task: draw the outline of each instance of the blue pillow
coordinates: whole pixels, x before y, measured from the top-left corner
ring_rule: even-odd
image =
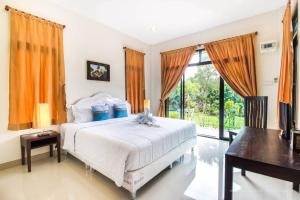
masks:
[[[105,104],[102,104],[98,105],[92,106],[93,120],[94,121],[99,121],[106,120],[110,118],[109,113],[109,105]]]
[[[129,117],[128,116],[127,107],[126,103],[122,103],[118,104],[114,104],[113,109],[114,113],[114,117],[117,118]]]

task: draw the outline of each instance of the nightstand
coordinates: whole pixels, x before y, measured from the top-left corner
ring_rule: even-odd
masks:
[[[42,133],[40,133],[28,134],[20,136],[21,149],[22,165],[25,165],[25,151],[26,149],[27,158],[28,172],[31,172],[31,150],[37,148],[39,148],[45,146],[50,146],[50,157],[53,157],[53,145],[56,144],[57,150],[57,159],[59,163],[61,159],[60,156],[60,133],[53,131],[46,131],[47,135],[43,136],[39,136],[37,135]]]

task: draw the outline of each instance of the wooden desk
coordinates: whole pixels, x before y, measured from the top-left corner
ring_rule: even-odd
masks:
[[[31,149],[33,149],[45,146],[50,146],[50,157],[54,156],[53,155],[53,144],[56,144],[57,148],[57,158],[59,163],[60,161],[60,133],[58,133],[54,131],[48,131],[46,132],[50,134],[46,136],[37,137],[37,133],[33,134],[29,134],[23,135],[20,136],[21,150],[22,165],[25,165],[25,150],[26,148],[27,158],[28,172],[31,172]]]
[[[232,200],[233,167],[241,168],[246,170],[284,180],[293,182],[293,189],[299,192],[300,174],[300,155],[293,152],[289,147],[289,142],[280,138],[280,130],[260,129],[245,127],[239,133],[230,146],[225,155],[225,189],[224,200]]]

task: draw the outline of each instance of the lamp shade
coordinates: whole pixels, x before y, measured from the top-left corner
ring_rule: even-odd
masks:
[[[49,104],[45,103],[40,103],[39,105],[38,103],[37,110],[37,128],[45,128],[50,126],[51,125],[50,112]]]
[[[145,99],[144,102],[144,109],[150,109],[150,100],[149,99]]]

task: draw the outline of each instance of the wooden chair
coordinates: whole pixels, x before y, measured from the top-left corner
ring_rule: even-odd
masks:
[[[255,128],[261,128],[266,129],[267,127],[267,119],[268,101],[268,97],[266,96],[250,96],[244,98],[244,107],[245,111],[244,112],[245,126]],[[237,133],[230,131],[229,132],[229,141],[230,145],[232,143],[234,138],[237,134]],[[245,170],[242,169],[242,175],[245,176]]]

